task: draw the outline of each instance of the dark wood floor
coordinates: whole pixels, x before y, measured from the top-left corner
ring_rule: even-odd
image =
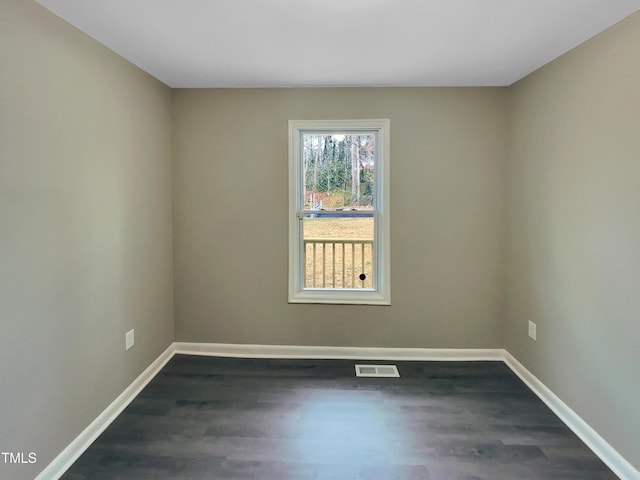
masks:
[[[280,480],[433,479],[437,480],[612,479],[616,477],[502,362],[358,362],[343,360],[274,360],[176,356],[64,475],[63,480],[106,479],[237,479]],[[402,378],[354,378],[354,363],[397,363]]]

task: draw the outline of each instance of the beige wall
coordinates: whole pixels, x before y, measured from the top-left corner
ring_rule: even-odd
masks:
[[[171,254],[170,90],[31,1],[1,0],[0,5],[0,451],[37,453],[37,464],[11,467],[0,461],[0,479],[32,479],[141,373],[173,341]],[[124,332],[136,328],[136,347],[124,352]]]
[[[634,15],[510,88],[510,159],[508,176],[509,236],[506,348],[640,470],[640,100],[640,14]],[[527,320],[537,322],[537,342],[527,338]]]
[[[173,90],[174,212],[176,337],[177,341],[350,346],[483,348],[502,346],[503,264],[504,183],[506,90],[502,89],[347,88],[343,89],[243,89]],[[289,119],[341,119],[345,118],[389,118],[391,122],[391,247],[392,307],[287,304],[288,226],[288,192],[287,123]]]

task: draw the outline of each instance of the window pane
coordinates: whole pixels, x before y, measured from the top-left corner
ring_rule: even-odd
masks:
[[[356,135],[335,133],[331,134],[302,133],[303,151],[304,209],[360,208],[374,206],[374,177],[376,138],[376,133],[363,132]]]
[[[373,288],[374,268],[373,242],[374,238],[374,218],[372,210],[371,215],[362,217],[346,217],[334,212],[327,214],[310,214],[305,216],[302,222],[305,264],[304,288]]]

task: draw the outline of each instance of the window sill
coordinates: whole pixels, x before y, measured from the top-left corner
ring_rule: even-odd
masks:
[[[291,292],[289,296],[288,302],[294,304],[310,303],[311,304],[327,304],[350,305],[385,305],[387,306],[391,304],[389,295],[383,295],[380,291],[357,289],[352,290],[344,289],[337,290],[325,289],[307,289],[297,292]]]

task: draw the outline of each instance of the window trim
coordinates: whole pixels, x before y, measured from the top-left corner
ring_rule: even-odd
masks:
[[[289,262],[288,303],[355,304],[366,305],[391,305],[390,283],[390,121],[386,119],[358,119],[354,120],[289,120]],[[305,132],[324,132],[346,131],[354,132],[363,131],[377,131],[377,156],[375,168],[376,208],[375,231],[374,235],[376,268],[375,289],[311,289],[303,287],[303,273],[300,267],[303,262],[301,223],[297,215],[304,205],[299,205],[304,189],[301,171],[301,134]]]

